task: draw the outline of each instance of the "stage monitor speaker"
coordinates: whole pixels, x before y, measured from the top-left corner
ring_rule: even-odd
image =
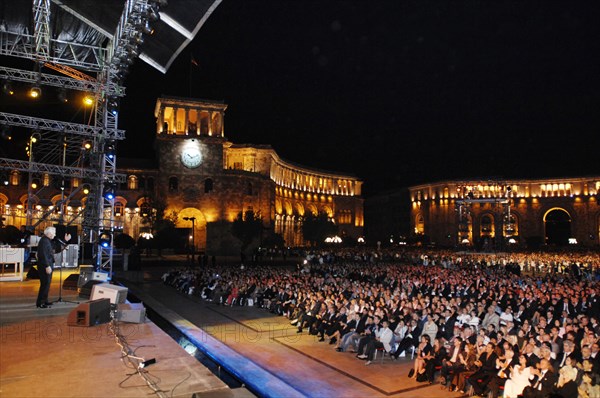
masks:
[[[80,267],[80,271],[78,283],[78,287],[82,287],[88,282],[92,280],[100,281],[101,283],[108,282],[108,278],[109,274],[105,272],[95,272],[93,266],[81,265]]]
[[[134,323],[144,323],[146,316],[146,310],[142,303],[127,303],[123,304],[117,304],[116,318],[118,321]]]
[[[69,313],[67,320],[67,326],[78,326],[89,327],[110,322],[110,311],[111,305],[109,299],[104,298],[103,299],[95,300],[80,304]]]
[[[111,303],[115,305],[125,303],[127,298],[128,288],[123,286],[114,285],[109,283],[100,283],[102,284],[97,284],[92,287],[92,292],[90,298],[91,300],[95,300],[101,298],[109,298]]]
[[[90,280],[84,283],[83,286],[79,287],[79,296],[90,299],[89,298],[91,297],[93,286],[97,285],[105,282],[98,280]]]
[[[78,283],[79,275],[77,274],[70,274],[64,281],[62,287],[65,290],[73,290],[77,291],[78,289]]]

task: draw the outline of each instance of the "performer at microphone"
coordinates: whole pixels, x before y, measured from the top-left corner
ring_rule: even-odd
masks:
[[[56,227],[47,227],[44,231],[44,235],[39,241],[37,249],[37,266],[40,279],[40,286],[36,303],[37,308],[51,308],[51,303],[47,301],[51,282],[54,265],[54,254],[62,251],[66,247],[67,243],[71,239],[71,235],[67,233],[64,237],[65,241],[56,238]]]

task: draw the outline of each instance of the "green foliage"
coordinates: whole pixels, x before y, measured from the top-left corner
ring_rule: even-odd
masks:
[[[302,226],[302,233],[305,242],[315,246],[320,246],[324,244],[324,241],[326,237],[337,235],[338,229],[336,224],[329,220],[328,214],[324,212],[320,212],[317,215],[309,213],[305,215]]]
[[[177,247],[178,243],[178,235],[174,232],[178,217],[178,212],[173,211],[165,216],[165,205],[161,203],[156,203],[156,214],[153,225],[154,237],[152,241],[152,246],[160,249]]]
[[[280,234],[275,233],[271,231],[267,235],[263,240],[263,242],[262,246],[269,248],[283,248],[285,245],[285,240],[284,240],[282,235]]]
[[[240,240],[242,244],[242,252],[251,244],[253,240],[259,237],[262,231],[263,223],[260,215],[251,210],[249,210],[244,213],[239,212],[232,225],[232,232],[233,236]]]

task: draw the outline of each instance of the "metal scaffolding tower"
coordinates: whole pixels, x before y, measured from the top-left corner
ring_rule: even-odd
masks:
[[[0,32],[0,55],[31,60],[35,66],[33,71],[4,67],[0,67],[0,78],[6,81],[15,81],[92,93],[95,98],[94,120],[88,125],[0,112],[0,125],[21,127],[31,130],[28,161],[0,158],[0,169],[13,170],[28,173],[27,227],[35,226],[31,217],[31,198],[41,194],[32,187],[33,178],[42,175],[52,176],[62,183],[61,189],[64,193],[54,207],[62,207],[85,186],[89,189],[81,223],[83,238],[81,242],[92,243],[95,270],[104,270],[112,276],[112,240],[114,224],[114,198],[104,194],[120,183],[125,182],[125,176],[117,173],[116,148],[118,141],[125,139],[125,132],[118,129],[118,111],[119,99],[126,95],[121,83],[134,59],[138,57],[143,34],[147,33],[149,19],[156,15],[162,2],[157,0],[126,0],[116,30],[112,36],[106,37],[101,46],[56,39],[51,24],[51,0],[32,0],[33,35],[25,28],[12,31],[3,28]],[[76,178],[82,184],[65,193],[65,178]],[[41,72],[44,67],[59,72],[64,76]],[[42,220],[49,215],[44,213]]]

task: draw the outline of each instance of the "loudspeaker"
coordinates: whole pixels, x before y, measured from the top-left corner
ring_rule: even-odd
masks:
[[[123,322],[138,323],[144,323],[146,316],[146,310],[142,303],[127,303],[123,304],[118,304],[117,307],[116,319]]]
[[[73,290],[77,291],[78,289],[78,283],[79,275],[77,274],[70,274],[64,281],[62,287],[65,290]]]
[[[123,286],[120,286],[108,283],[103,283],[101,284],[95,284],[92,288],[91,296],[91,300],[102,298],[109,298],[111,303],[115,305],[125,303],[127,298],[128,288]]]
[[[92,293],[93,286],[97,284],[104,283],[104,281],[96,280],[88,280],[83,286],[79,287],[79,296],[86,298],[90,298],[90,297]]]
[[[95,280],[103,282],[108,282],[108,273],[104,272],[95,272],[93,266],[89,265],[80,265],[80,271],[78,283],[78,287],[81,287],[91,280]]]
[[[110,322],[110,308],[111,304],[109,299],[99,299],[80,304],[69,313],[67,320],[67,326],[81,326],[88,327]]]

